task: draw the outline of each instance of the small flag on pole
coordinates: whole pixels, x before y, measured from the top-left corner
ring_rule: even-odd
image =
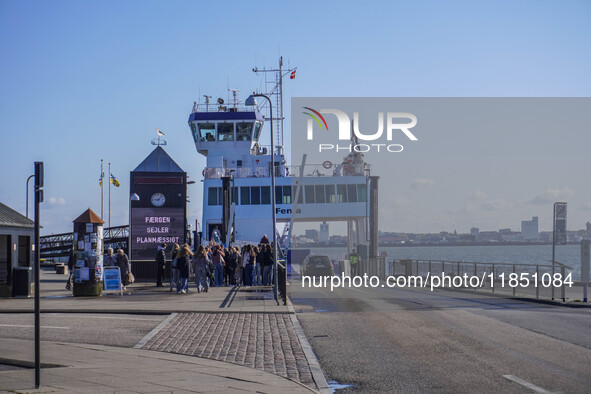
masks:
[[[101,187],[103,183],[104,173],[105,172],[102,172],[100,177],[99,180],[99,184]]]
[[[120,186],[120,182],[117,179],[113,174],[111,174],[110,179],[110,183],[114,185],[115,187],[119,187]]]
[[[296,73],[297,70],[293,70],[295,71],[292,71],[290,75],[290,79],[295,79]]]

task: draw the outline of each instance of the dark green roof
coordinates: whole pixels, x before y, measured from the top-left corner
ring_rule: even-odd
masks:
[[[178,165],[164,150],[161,146],[158,146],[139,164],[133,172],[152,172],[181,173],[185,173]]]
[[[18,212],[14,210],[2,203],[0,203],[0,227],[11,227],[30,228],[34,228],[34,221],[26,217]]]

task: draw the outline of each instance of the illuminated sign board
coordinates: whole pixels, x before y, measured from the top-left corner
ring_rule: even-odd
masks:
[[[174,243],[182,243],[184,239],[185,224],[183,208],[132,208],[132,231],[131,238],[134,260],[150,260],[154,259],[159,244],[164,243],[170,245]]]

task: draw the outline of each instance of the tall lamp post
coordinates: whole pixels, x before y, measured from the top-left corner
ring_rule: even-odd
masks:
[[[271,141],[271,195],[272,217],[272,239],[273,245],[274,267],[274,296],[277,303],[279,304],[278,295],[278,262],[277,260],[278,256],[277,252],[276,225],[275,177],[275,167],[274,152],[275,148],[274,143],[273,122],[272,107],[272,102],[268,96],[261,94],[252,94],[246,99],[245,104],[247,106],[255,106],[257,105],[255,97],[264,97],[268,102],[271,121],[270,123]]]
[[[35,176],[34,174],[29,176],[26,182],[26,216],[28,219],[29,205],[29,181]]]
[[[128,253],[129,261],[133,260],[132,259],[131,246],[131,234],[132,222],[131,224],[132,218],[131,213],[132,201],[139,201],[140,199],[139,195],[137,193],[133,193],[130,197],[129,204],[129,216],[128,237]]]

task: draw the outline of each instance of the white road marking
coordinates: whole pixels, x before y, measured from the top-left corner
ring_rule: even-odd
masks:
[[[0,324],[0,327],[8,327],[27,328],[34,328],[34,326],[32,325],[14,325],[4,324]],[[48,326],[42,326],[39,328],[56,329],[70,329],[70,327],[66,327]]]
[[[539,393],[550,393],[550,392],[544,389],[517,377],[512,375],[503,375],[503,377],[507,379],[517,383],[532,390],[533,391]]]
[[[177,313],[172,313],[165,319],[156,327],[136,344],[132,347],[135,349],[139,349],[143,347],[146,343],[164,327],[176,316],[177,316]]]

